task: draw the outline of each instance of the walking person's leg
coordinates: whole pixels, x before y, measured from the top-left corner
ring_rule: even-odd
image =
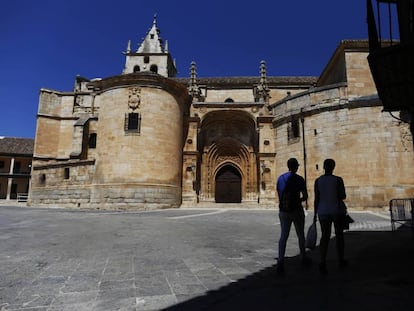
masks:
[[[297,212],[294,216],[293,221],[298,239],[299,246],[300,252],[302,259],[302,263],[304,264],[308,264],[312,261],[306,256],[305,239],[304,227],[305,223],[305,216],[303,210]]]
[[[289,213],[284,212],[280,212],[279,215],[281,229],[280,240],[279,238],[278,249],[278,267],[277,265],[278,272],[283,272],[284,270],[284,259],[287,241],[290,231],[292,220],[289,214]]]
[[[340,267],[344,267],[348,264],[344,257],[344,247],[345,249],[344,234],[342,225],[342,223],[338,221],[334,221],[335,234],[336,238],[336,245],[339,263]]]
[[[326,260],[329,243],[331,234],[332,219],[329,217],[320,217],[319,220],[321,228],[320,250],[320,263],[319,267],[321,272],[326,273]]]

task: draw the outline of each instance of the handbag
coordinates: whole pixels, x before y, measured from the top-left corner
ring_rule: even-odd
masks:
[[[342,228],[344,230],[349,230],[349,225],[354,222],[354,221],[351,216],[347,213],[346,214],[342,214],[339,216],[339,220]]]
[[[341,226],[343,230],[349,230],[349,226],[351,222],[352,224],[354,221],[350,216],[347,211],[347,207],[345,203],[342,199],[338,198],[339,206],[338,204],[339,212],[339,221]],[[337,177],[338,194],[339,192],[340,179],[338,178]]]
[[[305,241],[305,247],[309,249],[313,249],[316,247],[317,235],[317,230],[316,221],[314,221],[310,226],[308,229]]]

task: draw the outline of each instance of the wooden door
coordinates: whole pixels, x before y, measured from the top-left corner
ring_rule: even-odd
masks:
[[[228,165],[221,169],[218,173],[216,177],[215,190],[215,201],[218,203],[241,203],[241,176],[237,169],[232,166]]]

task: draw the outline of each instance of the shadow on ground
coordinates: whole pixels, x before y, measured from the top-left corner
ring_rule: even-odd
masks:
[[[351,264],[344,269],[340,269],[337,264],[335,250],[335,240],[331,240],[328,257],[328,275],[321,276],[318,269],[319,248],[311,251],[310,255],[314,260],[313,266],[307,268],[302,267],[298,257],[287,258],[285,275],[281,276],[276,274],[276,265],[269,267],[214,291],[210,291],[203,295],[164,309],[169,311],[176,310],[324,310],[412,310],[414,305],[414,238],[409,230],[402,229],[394,232],[386,231],[353,231],[345,233],[346,256]]]

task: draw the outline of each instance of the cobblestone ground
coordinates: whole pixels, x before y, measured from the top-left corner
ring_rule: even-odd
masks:
[[[177,209],[147,212],[103,212],[29,208],[0,206],[0,310],[78,310],[223,310],[273,310],[277,307],[288,307],[292,310],[308,306],[308,310],[331,310],[330,301],[350,297],[357,303],[372,303],[373,296],[381,307],[397,307],[405,302],[406,291],[396,290],[414,284],[409,277],[401,278],[398,269],[390,271],[383,267],[369,265],[364,254],[386,235],[388,240],[382,244],[393,246],[386,251],[399,253],[401,244],[389,242],[396,238],[390,231],[390,223],[387,214],[367,213],[353,213],[354,222],[346,236],[351,262],[356,261],[368,264],[368,269],[359,264],[353,265],[343,274],[335,266],[334,244],[331,246],[329,275],[321,279],[316,264],[305,270],[300,265],[296,238],[293,228],[287,246],[286,276],[280,277],[275,274],[279,228],[277,212],[272,210],[200,209]],[[315,304],[299,304],[299,300],[294,298],[300,291],[304,303],[313,297],[316,289],[332,291],[329,298],[315,300]],[[380,295],[385,292],[398,299],[398,303],[391,304]],[[383,283],[362,277],[363,272],[369,277],[379,274]],[[343,303],[335,310],[349,309],[349,304]],[[316,261],[319,253],[315,250],[309,254]],[[310,213],[306,218],[306,228],[310,224],[312,217]],[[364,293],[365,302],[357,291]],[[407,238],[405,234],[396,241]],[[375,255],[370,251],[368,257]]]

